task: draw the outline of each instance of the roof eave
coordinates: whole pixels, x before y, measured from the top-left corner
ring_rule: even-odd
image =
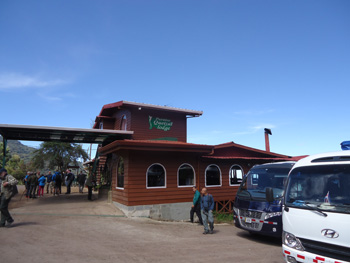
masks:
[[[186,144],[177,144],[169,141],[169,143],[153,141],[145,141],[141,142],[139,141],[135,142],[131,140],[119,140],[111,143],[99,149],[99,151],[102,155],[107,154],[120,150],[125,150],[148,151],[160,151],[167,152],[165,151],[180,152],[187,152],[205,154],[209,154],[212,152],[213,146],[206,145]]]

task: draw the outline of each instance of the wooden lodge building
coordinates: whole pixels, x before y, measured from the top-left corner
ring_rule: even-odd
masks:
[[[243,177],[253,165],[271,162],[293,160],[292,157],[256,149],[237,144],[233,142],[217,145],[206,145],[187,143],[187,122],[189,118],[201,116],[203,112],[176,108],[123,101],[105,105],[95,120],[94,129],[110,129],[132,132],[131,139],[123,139],[114,141],[99,148],[99,167],[103,167],[107,180],[111,185],[113,203],[129,216],[144,216],[158,219],[173,220],[184,220],[189,219],[189,212],[193,195],[192,186],[195,185],[200,189],[205,186],[213,196],[218,210],[230,211],[239,185]]]

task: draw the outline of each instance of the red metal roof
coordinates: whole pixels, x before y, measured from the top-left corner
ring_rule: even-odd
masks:
[[[150,140],[119,140],[111,143],[105,146],[98,151],[102,154],[107,154],[120,149],[139,150],[145,150],[150,151],[148,150],[167,151],[172,151],[195,152],[205,154],[209,154],[213,152],[214,146],[189,143],[184,142],[172,141]]]
[[[204,156],[202,158],[211,159],[219,159],[224,160],[237,159],[246,160],[250,159],[255,160],[279,160],[284,161],[282,160],[297,161],[305,157],[306,156],[298,156],[294,157],[275,153],[257,149],[234,143],[233,141],[226,143],[214,146],[214,153],[210,155]]]
[[[125,106],[133,107],[137,107],[154,109],[167,111],[171,111],[185,114],[191,116],[200,116],[204,113],[202,111],[198,111],[173,107],[156,105],[150,104],[141,103],[125,101],[119,101],[117,102],[104,105],[99,115],[103,116],[104,111],[109,110],[107,109],[112,109]]]
[[[215,156],[205,156],[202,158],[209,159],[227,160],[237,159],[235,160],[272,160],[278,160],[282,161],[286,160],[293,161],[293,158],[291,157],[281,158],[277,158],[255,157],[234,157],[236,156],[231,157]]]
[[[268,155],[275,157],[279,157],[284,158],[289,157],[290,159],[290,156],[279,154],[273,152],[269,152],[262,150],[246,146],[234,143],[235,142],[230,142],[221,144],[215,146],[215,150],[218,149],[228,149],[233,148],[240,149],[257,153],[259,154]]]
[[[108,116],[108,115],[112,114],[113,109],[117,108],[126,107],[130,107],[145,108],[158,110],[176,112],[181,114],[185,114],[187,116],[197,117],[202,115],[203,113],[202,111],[198,111],[173,107],[156,105],[141,103],[125,101],[118,101],[118,102],[107,104],[104,105],[101,110],[99,115],[96,117],[94,127],[92,128],[96,129],[98,128],[97,123],[99,119],[103,119],[112,118]]]

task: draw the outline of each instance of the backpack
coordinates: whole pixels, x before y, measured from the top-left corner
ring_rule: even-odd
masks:
[[[12,187],[12,191],[11,198],[18,194],[18,190],[17,185],[13,185]]]
[[[11,193],[10,198],[11,198],[18,194],[17,182],[16,184],[11,186],[12,190],[11,188]],[[5,181],[9,182],[8,181],[8,175]]]

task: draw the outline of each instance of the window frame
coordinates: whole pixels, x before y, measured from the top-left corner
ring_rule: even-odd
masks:
[[[221,170],[219,166],[215,164],[211,164],[207,166],[205,170],[205,187],[222,187],[222,174]],[[207,185],[207,175],[206,177],[207,171],[210,166],[216,166],[218,168],[220,175],[220,185]]]
[[[178,188],[185,188],[192,187],[196,185],[196,173],[194,168],[191,164],[187,163],[183,163],[178,167],[177,176],[177,184]],[[179,173],[180,169],[183,165],[187,165],[191,167],[193,171],[194,181],[193,179],[194,183],[193,185],[181,185],[180,187],[179,182]]]
[[[120,190],[124,190],[125,188],[125,170],[124,159],[123,157],[119,157],[119,159],[117,163],[116,172],[116,189]],[[122,160],[123,158],[124,172],[124,176],[123,174],[124,179],[123,183],[124,187],[118,187],[118,170],[121,158]]]
[[[127,131],[127,117],[124,113],[121,118],[120,126],[120,130]],[[123,129],[123,127],[125,124],[125,129]]]
[[[167,173],[165,167],[160,163],[154,163],[152,164],[147,168],[146,173],[146,189],[163,189],[167,188]],[[148,184],[148,173],[149,169],[154,165],[160,165],[164,170],[164,186],[155,186],[155,187],[153,186],[149,187]]]
[[[242,177],[241,181],[242,179],[241,183],[243,181],[244,177],[244,169],[242,168],[243,167],[237,164],[234,164],[230,167],[229,172],[229,186],[238,186],[242,183],[235,184],[231,184],[231,171],[234,166],[236,166],[240,168],[242,172]]]

